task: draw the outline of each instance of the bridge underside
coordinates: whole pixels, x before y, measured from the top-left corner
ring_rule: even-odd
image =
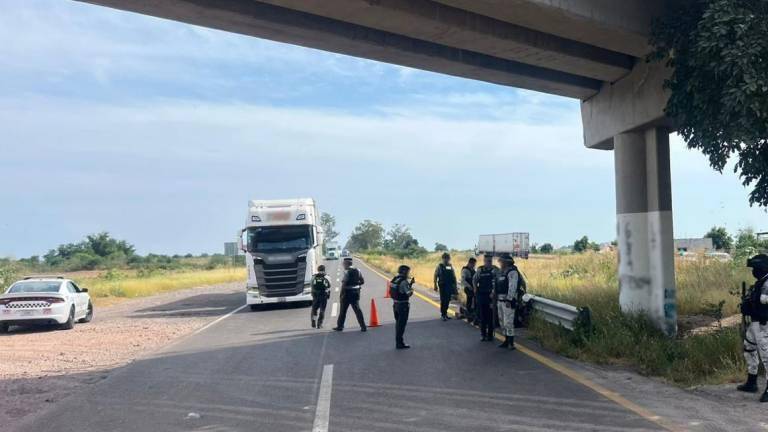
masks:
[[[664,0],[240,0],[80,0],[85,2],[237,33],[471,79],[580,99],[586,147],[616,150],[618,237],[622,258],[620,269],[622,309],[648,312],[667,332],[674,332],[674,261],[666,249],[671,247],[672,224],[667,133],[669,125],[663,113],[667,97],[661,85],[670,72],[663,66],[646,64],[644,57],[649,51],[648,38],[652,19],[663,13]]]

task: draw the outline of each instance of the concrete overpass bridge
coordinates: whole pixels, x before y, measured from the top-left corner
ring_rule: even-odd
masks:
[[[669,155],[669,124],[663,112],[667,97],[661,86],[669,71],[659,65],[648,65],[642,58],[651,50],[647,42],[652,18],[664,13],[664,0],[245,0],[84,0],[91,3],[217,29],[456,76],[580,99],[585,144],[589,148],[615,151],[618,239],[621,256],[619,268],[622,310],[630,311],[645,310],[666,332],[674,333],[676,325],[673,236]]]

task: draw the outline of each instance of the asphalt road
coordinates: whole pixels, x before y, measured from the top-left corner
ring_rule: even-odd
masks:
[[[361,304],[368,322],[371,297],[376,300],[382,326],[361,334],[350,309],[344,333],[331,332],[336,316],[331,317],[338,294],[340,260],[326,263],[334,287],[325,330],[310,329],[308,307],[277,306],[256,313],[245,308],[160,352],[113,372],[106,380],[68,398],[21,427],[21,431],[119,431],[142,432],[173,431],[403,431],[423,432],[510,431],[656,431],[664,429],[520,352],[503,351],[490,343],[480,343],[479,331],[458,320],[441,322],[434,306],[414,296],[406,339],[414,348],[406,351],[395,351],[391,301],[384,299],[386,280],[361,265],[366,281]],[[229,310],[240,308],[245,298],[233,299]]]

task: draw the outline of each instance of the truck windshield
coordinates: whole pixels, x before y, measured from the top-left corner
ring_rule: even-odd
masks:
[[[247,247],[249,252],[284,251],[292,251],[308,249],[313,245],[313,239],[311,226],[307,225],[301,225],[297,226],[283,226],[261,227],[249,228],[247,231]]]

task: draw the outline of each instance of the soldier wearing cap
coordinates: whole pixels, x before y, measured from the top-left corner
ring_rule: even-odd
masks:
[[[443,253],[441,261],[436,268],[434,275],[434,289],[440,293],[440,309],[441,319],[445,321],[449,320],[448,311],[451,299],[456,293],[457,283],[456,275],[450,261],[452,257],[447,253]]]
[[[360,291],[364,283],[364,279],[360,270],[352,266],[352,258],[348,257],[343,259],[343,265],[345,272],[342,281],[340,295],[340,309],[336,327],[332,329],[335,331],[343,331],[345,323],[347,310],[351,305],[362,332],[368,331],[364,319],[364,317],[359,305],[360,297]]]
[[[396,349],[407,349],[411,347],[404,342],[404,335],[409,316],[410,305],[409,301],[413,293],[413,286],[415,279],[410,277],[410,267],[406,265],[401,265],[398,269],[398,274],[390,281],[390,294],[393,301],[393,309],[395,321],[395,329]]]
[[[498,273],[498,268],[493,265],[493,256],[489,254],[484,255],[483,264],[477,270],[473,278],[474,295],[475,303],[475,312],[479,323],[482,341],[493,341],[493,304],[492,299],[493,289]]]

